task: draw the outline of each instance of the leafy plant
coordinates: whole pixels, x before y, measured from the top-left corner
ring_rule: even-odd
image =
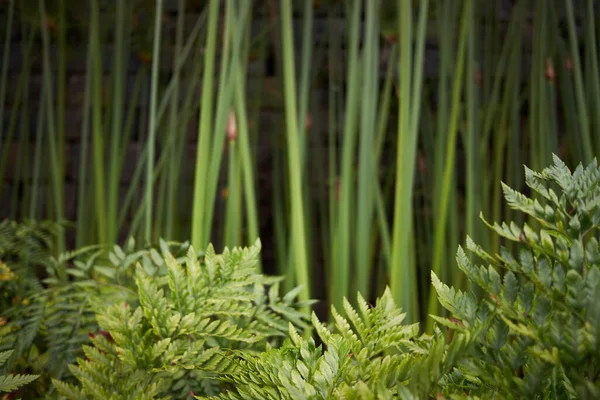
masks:
[[[600,397],[600,251],[598,245],[598,225],[600,221],[600,169],[595,160],[585,168],[580,164],[572,173],[558,157],[554,155],[554,164],[539,173],[525,168],[526,183],[534,195],[533,199],[503,184],[505,197],[510,207],[526,214],[531,222],[520,226],[515,223],[488,224],[502,239],[518,244],[518,255],[513,255],[503,246],[498,254],[490,254],[467,237],[467,248],[488,265],[475,265],[460,246],[457,255],[458,265],[470,280],[482,288],[486,296],[478,301],[472,294],[459,291],[442,284],[436,275],[432,277],[440,302],[453,316],[452,320],[433,317],[439,322],[458,332],[469,332],[474,338],[469,355],[459,362],[461,370],[477,378],[468,388],[469,392],[482,398],[575,398],[590,399]]]
[[[0,375],[0,392],[12,392],[29,383],[30,383],[40,376],[27,374],[25,375],[15,374],[17,375],[10,374],[8,375]],[[0,282],[13,280],[17,277],[10,269],[9,267],[0,260]],[[0,351],[0,367],[2,367],[10,357],[14,350]],[[4,331],[3,327],[7,321],[0,317],[0,339],[2,338]]]
[[[0,375],[0,392],[12,392],[29,383],[30,383],[39,377],[36,375],[11,375]],[[0,366],[2,366],[11,355],[12,351],[7,351],[3,352],[0,352]]]
[[[312,321],[323,344],[317,347],[314,339],[303,339],[292,325],[289,331],[289,339],[279,348],[270,348],[258,357],[238,352],[234,358],[232,371],[220,376],[222,380],[234,384],[234,389],[213,397],[196,397],[200,399],[248,399],[253,398],[272,399],[359,399],[424,398],[434,389],[439,378],[446,374],[467,341],[456,340],[452,346],[445,350],[445,338],[439,329],[434,335],[419,335],[419,324],[403,325],[406,315],[395,304],[390,289],[386,290],[373,306],[368,304],[359,293],[357,298],[358,310],[352,307],[348,300],[344,299],[345,319],[332,305],[333,326],[329,329],[313,314]]]
[[[466,247],[490,265],[475,266],[460,247],[456,260],[469,279],[480,286],[487,295],[483,298],[446,286],[432,271],[432,280],[440,302],[452,315],[450,319],[433,316],[434,320],[450,329],[447,338],[437,327],[433,336],[417,336],[418,325],[402,326],[404,315],[396,308],[388,290],[372,308],[359,294],[357,311],[345,300],[346,320],[332,307],[335,332],[328,329],[313,314],[313,324],[324,346],[317,347],[313,339],[302,339],[291,326],[288,340],[278,349],[270,348],[258,357],[236,352],[232,369],[219,378],[234,385],[234,389],[213,397],[223,399],[265,398],[269,399],[390,398],[474,398],[489,399],[546,398],[591,399],[600,396],[600,354],[598,347],[600,320],[600,279],[597,228],[600,221],[600,170],[595,160],[586,169],[581,165],[572,173],[556,155],[554,165],[538,173],[526,168],[526,183],[541,199],[532,199],[504,185],[504,193],[509,206],[528,215],[532,220],[521,227],[513,223],[487,225],[503,238],[518,244],[519,254],[516,258],[503,246],[500,254],[491,255],[468,238]]]
[[[180,265],[170,252],[164,250],[162,255],[168,275],[152,277],[141,265],[136,268],[135,277],[137,297],[133,303],[120,302],[108,307],[97,301],[95,307],[101,334],[90,334],[94,346],[84,345],[85,360],[79,357],[76,365],[70,365],[70,370],[80,383],[79,387],[54,379],[57,390],[70,398],[90,398],[106,399],[117,394],[119,399],[154,398],[169,395],[179,398],[193,390],[198,393],[216,394],[220,389],[217,381],[211,378],[218,372],[227,372],[231,367],[231,351],[242,351],[246,354],[257,354],[268,345],[277,346],[286,332],[289,322],[299,329],[307,328],[306,315],[299,310],[311,303],[294,302],[300,287],[279,298],[278,278],[265,277],[256,271],[260,246],[259,241],[253,246],[242,249],[225,250],[223,254],[217,255],[212,247],[208,248],[201,263],[190,246],[184,265]]]
[[[139,249],[131,238],[123,248],[115,245],[109,253],[98,247],[86,247],[73,252],[64,253],[55,258],[48,255],[44,258],[39,257],[45,268],[45,277],[34,290],[21,293],[20,300],[1,312],[4,323],[0,350],[13,350],[4,369],[38,374],[42,376],[34,384],[27,387],[27,399],[52,394],[51,378],[62,379],[69,381],[73,379],[67,366],[83,354],[82,345],[89,343],[88,333],[99,330],[93,306],[95,301],[101,301],[107,306],[115,302],[135,300],[134,281],[135,265],[139,263],[151,276],[160,276],[167,273],[157,248],[170,249],[179,261],[189,245],[161,242],[158,246],[154,245]],[[61,267],[65,269],[68,279],[60,279],[55,271]],[[14,273],[17,281],[24,278],[18,273]]]
[[[12,279],[0,279],[0,309],[5,310],[14,304],[20,302],[30,292],[40,290],[41,286],[40,278],[46,273],[54,248],[53,244],[62,227],[60,224],[48,221],[27,221],[20,223],[10,220],[3,220],[0,224],[0,273],[5,274]]]

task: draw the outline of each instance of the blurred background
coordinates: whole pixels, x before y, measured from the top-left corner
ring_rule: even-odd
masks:
[[[524,191],[524,165],[539,171],[557,154],[571,167],[592,161],[600,149],[600,78],[598,52],[597,0],[222,0],[0,0],[0,217],[19,221],[47,219],[66,223],[56,242],[57,252],[93,244],[122,243],[131,235],[143,244],[163,239],[191,242],[195,248],[249,245],[260,237],[263,249],[260,267],[267,273],[286,275],[284,290],[304,284],[303,296],[319,299],[318,312],[326,315],[329,302],[341,306],[342,296],[376,298],[387,284],[412,322],[431,313],[443,315],[430,291],[431,269],[447,283],[463,288],[466,284],[453,258],[468,234],[484,247],[500,251],[502,243],[490,240],[480,215],[490,222],[522,221],[504,205],[501,182]]]

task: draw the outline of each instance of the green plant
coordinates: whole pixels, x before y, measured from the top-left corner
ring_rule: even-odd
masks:
[[[10,374],[8,375],[0,375],[0,392],[12,392],[29,383],[30,383],[39,377],[38,375],[32,375],[28,374],[24,375],[17,374],[17,375]],[[0,283],[13,280],[16,278],[16,274],[5,264],[0,259]],[[2,367],[11,356],[14,350],[10,350],[6,351],[0,351],[0,367]],[[0,344],[5,330],[3,327],[7,321],[0,317]]]
[[[158,277],[167,273],[158,249],[169,249],[180,261],[188,247],[188,243],[178,244],[160,242],[159,246],[149,246],[139,249],[132,238],[123,248],[116,246],[108,253],[95,247],[88,247],[72,252],[64,253],[55,258],[47,254],[37,256],[44,269],[45,278],[37,281],[37,285],[19,293],[18,299],[2,310],[1,314],[4,322],[0,351],[13,350],[4,369],[40,375],[40,379],[25,389],[24,396],[28,398],[38,398],[43,395],[52,398],[53,390],[50,378],[59,378],[68,381],[73,379],[67,368],[82,352],[81,346],[89,342],[88,334],[99,330],[92,304],[101,300],[106,306],[118,301],[133,301],[136,297],[133,287],[134,266],[139,263],[149,274]],[[16,263],[13,273],[15,282],[28,279],[22,266]],[[60,279],[55,271],[59,268],[64,268],[69,279]]]
[[[513,222],[489,225],[502,239],[517,244],[518,254],[514,255],[504,247],[496,254],[490,254],[468,238],[466,247],[488,265],[475,266],[460,246],[457,255],[458,264],[469,280],[480,286],[485,296],[479,301],[470,293],[461,292],[442,284],[435,274],[431,276],[441,304],[452,314],[452,319],[433,318],[455,331],[472,334],[473,343],[467,355],[459,363],[460,369],[476,379],[466,388],[471,394],[486,398],[570,398],[592,399],[600,397],[600,250],[598,244],[598,227],[600,223],[600,168],[595,160],[585,168],[580,164],[572,173],[558,157],[554,155],[554,164],[539,173],[526,168],[526,183],[535,198],[531,198],[503,184],[505,197],[510,207],[527,215],[531,221],[521,226]]]
[[[6,310],[14,304],[19,302],[31,292],[38,290],[42,287],[40,280],[48,268],[50,259],[55,250],[54,245],[56,237],[62,229],[62,225],[47,221],[38,222],[34,221],[25,221],[20,223],[10,220],[5,220],[0,223],[0,269],[6,269],[6,273],[13,279],[0,279],[0,310]]]
[[[540,399],[545,398],[591,399],[600,396],[600,305],[600,251],[598,247],[598,226],[600,222],[600,170],[595,160],[586,169],[581,165],[572,173],[556,155],[553,165],[538,173],[526,168],[526,183],[539,199],[532,199],[502,184],[509,207],[527,214],[533,221],[520,227],[514,223],[488,225],[501,237],[517,243],[520,251],[516,258],[503,246],[500,253],[492,256],[468,238],[467,247],[486,262],[488,266],[474,266],[459,246],[457,262],[469,280],[480,286],[486,296],[479,299],[472,293],[461,291],[443,284],[432,270],[432,280],[440,302],[453,316],[449,319],[433,316],[433,320],[449,328],[448,338],[434,325],[435,335],[417,337],[418,325],[401,325],[405,316],[396,307],[388,290],[372,308],[359,294],[357,312],[348,301],[344,302],[347,320],[332,307],[335,333],[328,329],[313,315],[313,324],[326,349],[317,347],[313,339],[305,340],[291,326],[289,339],[278,349],[270,348],[258,357],[241,353],[235,354],[232,370],[219,378],[235,385],[235,389],[212,398],[245,399],[251,398],[284,399],[308,398],[312,399],[351,398],[365,399],[412,398]]]
[[[228,371],[231,363],[229,353],[242,350],[246,354],[258,354],[266,345],[277,346],[287,330],[289,323],[302,330],[307,328],[306,315],[299,310],[312,302],[294,302],[301,288],[297,288],[279,299],[278,278],[265,277],[257,272],[257,262],[260,249],[260,241],[248,248],[227,250],[218,256],[210,246],[200,262],[190,246],[183,266],[166,250],[162,255],[168,275],[153,277],[139,265],[135,273],[137,295],[133,302],[119,302],[107,308],[103,302],[94,302],[101,334],[90,334],[92,344],[83,347],[86,359],[78,358],[77,365],[70,365],[70,370],[80,383],[80,387],[57,380],[53,380],[59,392],[71,398],[138,398],[148,399],[169,396],[180,398],[192,390],[197,393],[214,394],[220,390],[218,382],[212,378],[215,373]]]
[[[373,306],[367,303],[359,294],[357,298],[358,311],[344,298],[345,319],[332,305],[333,327],[327,328],[313,313],[312,322],[324,345],[317,346],[314,339],[303,339],[291,325],[288,340],[279,348],[270,348],[258,357],[238,352],[232,363],[232,371],[222,375],[220,379],[233,384],[234,389],[213,397],[196,397],[200,399],[359,399],[426,398],[435,388],[440,377],[445,375],[466,342],[457,341],[445,351],[445,340],[439,329],[434,336],[419,335],[419,324],[403,325],[406,315],[395,305],[390,289],[386,290]]]
[[[39,377],[38,375],[11,375],[0,375],[0,392],[13,392],[21,387],[30,383]],[[3,352],[0,352],[0,368],[11,355],[13,351],[7,351]]]

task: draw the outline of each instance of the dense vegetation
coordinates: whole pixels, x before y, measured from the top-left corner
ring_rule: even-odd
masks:
[[[0,399],[127,398],[341,399],[432,398],[530,399],[599,398],[598,234],[600,127],[600,30],[596,0],[0,0],[0,392]]]
[[[15,303],[3,316],[0,354],[9,368],[25,375],[2,375],[0,390],[12,391],[21,385],[23,398],[116,399],[184,398],[191,393],[199,399],[399,399],[448,398],[512,399],[529,398],[591,399],[600,397],[600,254],[598,230],[600,223],[600,168],[596,161],[573,172],[556,156],[553,165],[538,173],[526,168],[526,181],[534,199],[504,185],[505,198],[510,207],[525,214],[526,222],[487,225],[503,239],[518,244],[515,254],[503,246],[497,255],[488,252],[468,237],[465,246],[476,257],[470,258],[461,246],[455,259],[467,278],[481,289],[481,297],[445,285],[433,271],[430,275],[440,304],[451,314],[450,319],[432,315],[433,331],[423,334],[419,324],[409,324],[387,288],[372,306],[359,293],[354,306],[344,298],[343,311],[331,306],[331,324],[303,311],[311,302],[296,301],[301,286],[279,297],[280,278],[269,278],[257,272],[260,243],[216,254],[212,246],[199,255],[187,244],[169,245],[162,240],[158,247],[135,251],[133,241],[126,250],[116,246],[102,261],[102,250],[87,249],[43,262],[38,242],[23,240],[3,250],[3,291],[10,282],[27,282],[33,279],[23,267],[37,265],[26,258],[27,250],[38,251],[36,259],[47,266],[48,276],[40,290],[36,283],[13,286]],[[66,270],[71,278],[64,280],[55,277],[56,263],[73,262]],[[9,239],[24,228],[4,223],[2,231]],[[25,235],[37,235],[30,225]]]

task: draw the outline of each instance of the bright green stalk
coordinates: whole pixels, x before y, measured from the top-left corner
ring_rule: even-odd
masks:
[[[478,27],[476,24],[473,9],[469,16],[469,29],[470,33],[467,38],[467,54],[465,88],[466,102],[466,128],[465,139],[466,171],[466,181],[465,185],[466,195],[466,208],[465,213],[466,221],[465,228],[466,234],[472,237],[478,237],[478,229],[477,218],[482,209],[481,190],[480,182],[483,178],[479,164],[485,161],[479,156],[479,141],[478,143],[480,125],[479,120],[479,95],[476,85],[475,77],[477,72],[476,52]],[[461,273],[458,282],[460,286],[464,285]],[[473,284],[469,281],[469,289],[473,289]]]
[[[418,306],[417,302],[415,260],[412,247],[412,214],[413,186],[418,132],[416,128],[421,110],[417,107],[411,110],[411,105],[416,104],[413,95],[420,93],[422,81],[412,79],[413,60],[412,47],[413,43],[412,18],[412,8],[410,2],[398,1],[397,5],[399,12],[399,57],[400,74],[399,91],[399,111],[396,172],[391,264],[390,265],[390,287],[395,298],[407,313],[407,321],[415,321],[418,316]],[[425,36],[425,31],[429,2],[425,0],[420,3],[420,13],[416,48],[424,46]],[[422,52],[418,51],[414,66],[416,77],[422,65]]]
[[[333,29],[333,22],[335,5],[330,4],[328,8],[328,75],[329,79],[328,86],[328,168],[329,174],[327,185],[329,194],[328,198],[329,202],[329,230],[330,256],[326,261],[328,266],[325,271],[325,278],[327,282],[332,282],[332,277],[330,273],[338,263],[338,248],[337,230],[338,220],[336,211],[337,201],[338,160],[337,149],[338,113],[337,111],[339,94],[336,88],[339,83],[339,79],[336,80],[336,70],[340,68],[337,62],[337,58],[339,50],[338,32]]]
[[[126,30],[125,32],[126,21],[125,12],[126,2],[119,0],[116,4],[114,50],[113,56],[112,75],[111,83],[112,89],[112,128],[110,142],[110,159],[108,171],[109,177],[107,183],[107,231],[108,239],[111,243],[115,241],[117,236],[117,222],[118,194],[120,183],[120,169],[118,164],[120,152],[124,153],[128,142],[122,141],[123,131],[123,111],[125,104],[125,79],[126,65],[124,61],[126,50]]]
[[[585,90],[583,82],[582,70],[578,46],[573,7],[572,2],[566,1],[565,3],[567,18],[568,33],[572,59],[575,88],[577,113],[580,123],[580,132],[583,137],[584,147],[583,146],[584,155],[584,159],[579,161],[585,163],[590,162],[595,154],[590,129],[590,124],[589,111],[585,99]]]
[[[292,222],[292,240],[294,259],[294,266],[296,274],[296,283],[305,287],[301,293],[299,297],[302,301],[310,299],[311,287],[309,282],[306,249],[306,240],[304,226],[304,211],[300,165],[301,167],[296,109],[296,96],[293,48],[291,0],[281,0],[281,10],[282,28],[285,105],[287,132],[287,144],[289,168],[289,175],[291,192]]]
[[[414,166],[414,153],[416,152],[417,132],[409,130],[411,123],[410,119],[412,60],[412,12],[409,2],[397,0],[399,15],[400,60],[399,109],[395,198],[392,255],[390,286],[396,300],[407,313],[407,321],[413,321],[416,317],[416,294],[414,290],[416,283],[414,276],[414,265],[410,261],[410,241],[412,213],[412,201]]]
[[[520,110],[522,104],[520,99],[521,75],[521,55],[522,51],[521,44],[521,36],[519,35],[515,41],[509,63],[509,68],[507,72],[507,77],[506,88],[507,92],[505,100],[506,110],[506,120],[505,125],[508,131],[506,134],[509,143],[505,144],[507,153],[507,167],[504,175],[508,178],[503,180],[513,187],[520,187],[522,180],[521,159],[519,150]],[[552,151],[557,152],[556,133],[557,124],[555,118],[551,117],[557,113],[552,112],[550,117],[553,121],[549,124],[552,131],[547,133],[554,138]],[[522,223],[522,216],[510,216],[517,223]],[[516,214],[505,207],[504,216],[512,214]],[[552,82],[550,89],[552,96],[555,97],[555,93]],[[517,174],[517,168],[519,178],[515,179],[513,176]],[[556,109],[553,104],[552,109]]]
[[[225,238],[224,242],[226,246],[231,247],[239,245],[238,240],[240,236],[240,226],[239,222],[240,218],[238,206],[241,193],[239,193],[238,166],[238,159],[237,148],[235,139],[230,139],[228,143],[228,176],[225,224]]]
[[[128,211],[137,193],[142,172],[148,156],[148,147],[145,146],[139,156],[137,164],[133,174],[132,183],[126,193],[118,218],[118,225],[119,230],[123,225]],[[186,110],[186,118],[179,118],[179,131],[184,130],[191,116],[191,105],[196,93],[194,88],[196,87],[198,82],[202,65],[201,61],[202,57],[200,53],[194,53],[195,56],[192,62],[194,66],[191,79],[188,86],[190,87],[182,110]],[[131,98],[131,103],[128,117],[125,126],[125,143],[129,142],[128,138],[131,133],[134,114],[133,112],[137,106],[142,83],[146,76],[146,69],[139,72]],[[177,68],[182,68],[187,59],[196,40],[205,17],[205,12],[198,19],[182,51],[178,56],[176,62]],[[167,106],[172,98],[176,81],[173,79],[169,83],[164,92],[157,113],[157,121],[161,120]],[[156,170],[159,171],[161,166],[164,162],[162,160],[170,155],[168,150],[162,153],[158,161]],[[182,141],[178,144],[177,159],[181,159],[181,156],[185,142]],[[120,169],[124,162],[126,153],[122,152],[119,164]],[[167,147],[169,148],[176,138],[170,134]],[[143,116],[139,117],[144,125],[149,120]],[[147,108],[143,108],[142,111],[147,114]],[[140,130],[144,131],[146,127],[141,127]],[[142,206],[138,211],[144,209]]]
[[[64,176],[61,175],[62,169],[60,163],[60,159],[57,129],[55,122],[55,116],[53,83],[51,75],[52,69],[50,61],[50,40],[46,26],[47,27],[45,4],[45,0],[39,0],[39,10],[42,27],[41,31],[42,35],[43,49],[43,84],[47,86],[46,96],[45,100],[47,103],[49,140],[50,166],[52,186],[54,211],[55,220],[62,221],[64,217]],[[61,252],[65,250],[64,233],[58,235],[57,251]],[[62,280],[66,278],[63,265],[57,269],[58,278]]]
[[[191,241],[193,247],[197,249],[205,247],[208,238],[204,237],[204,225],[211,222],[205,222],[205,206],[206,202],[205,179],[208,168],[208,162],[210,155],[210,136],[212,135],[213,101],[213,88],[217,33],[219,9],[219,0],[210,0],[208,15],[208,30],[206,42],[205,63],[205,67],[203,75],[202,96],[198,134],[198,149],[196,159],[194,194],[194,201],[193,205]]]
[[[374,161],[374,132],[377,126],[376,115],[378,95],[379,65],[379,49],[378,24],[380,3],[376,0],[368,0],[366,4],[366,35],[363,50],[364,74],[362,80],[362,96],[360,136],[356,218],[357,222],[356,239],[356,290],[367,297],[369,287],[371,235],[373,224],[374,199],[373,192],[373,181],[376,176]]]
[[[468,19],[471,12],[472,4],[472,0],[465,0],[460,27],[460,32],[455,75],[454,79],[452,97],[452,108],[450,121],[448,129],[443,183],[442,186],[439,214],[435,231],[435,239],[433,251],[434,256],[432,266],[434,273],[439,276],[442,266],[444,250],[444,241],[446,230],[448,208],[450,188],[455,161],[456,141],[461,104],[460,96],[461,92],[464,72],[465,54],[466,41],[468,30]],[[429,299],[428,313],[432,315],[439,315],[439,304],[437,300],[435,291],[431,290]],[[431,330],[432,320],[428,319],[428,330]]]
[[[460,8],[459,4],[450,0],[444,0],[440,6],[445,17],[440,21],[438,34],[439,52],[440,56],[437,87],[436,132],[433,148],[433,180],[432,203],[434,220],[438,220],[439,217],[437,213],[439,209],[440,195],[442,183],[444,159],[444,146],[447,132],[449,107],[449,96],[448,89],[452,64],[451,58],[453,53],[453,48],[455,40],[455,10]],[[445,281],[447,277],[439,277]]]
[[[210,162],[205,180],[205,189],[206,193],[204,237],[210,240],[213,227],[214,210],[223,153],[226,136],[226,126],[233,96],[234,84],[235,63],[239,63],[243,33],[243,29],[236,30],[236,25],[244,26],[250,5],[250,1],[244,2],[239,13],[239,20],[235,21],[235,7],[232,2],[228,0],[226,10],[225,35],[219,82],[219,93],[216,112]]]
[[[392,48],[386,73],[386,79],[381,94],[379,102],[379,109],[377,113],[378,119],[373,161],[375,168],[373,168],[373,188],[375,199],[375,206],[377,222],[382,243],[384,266],[389,269],[391,258],[391,239],[384,201],[384,195],[379,184],[379,172],[377,167],[381,161],[381,154],[385,140],[388,123],[392,93],[393,84],[395,77],[395,62],[397,55],[397,47],[395,44]]]
[[[313,28],[313,2],[310,0],[304,0],[303,28],[302,47],[302,52],[300,74],[299,97],[298,102],[299,107],[298,112],[298,131],[301,153],[301,159],[302,165],[305,165],[306,153],[306,121],[309,101],[310,77],[313,42],[312,36]]]
[[[547,119],[545,103],[545,78],[544,74],[546,67],[545,62],[547,55],[546,42],[545,38],[546,34],[546,17],[547,5],[544,0],[537,0],[535,9],[536,13],[534,17],[534,30],[541,34],[533,40],[532,60],[532,64],[530,72],[530,106],[531,110],[530,115],[531,119],[530,132],[530,157],[529,165],[535,170],[544,168],[546,164],[546,157],[550,156],[544,146],[545,141],[544,137],[547,133]],[[497,192],[501,189],[497,188]]]
[[[254,167],[249,140],[249,136],[243,82],[245,82],[244,76],[239,66],[236,76],[234,102],[238,131],[239,149],[241,160],[244,189],[244,198],[246,202],[246,213],[248,234],[247,241],[252,242],[259,237],[258,218],[258,212],[256,202],[256,197],[254,175]]]
[[[379,101],[379,109],[377,113],[378,117],[377,134],[375,141],[374,160],[375,165],[379,165],[381,160],[381,155],[385,142],[389,119],[390,108],[392,95],[392,91],[396,77],[396,65],[395,60],[397,59],[398,45],[393,45],[391,50],[386,73],[386,77]]]
[[[151,97],[150,102],[148,153],[146,175],[145,206],[145,220],[144,235],[146,242],[150,242],[152,238],[153,193],[154,161],[155,163],[155,141],[157,126],[156,116],[158,89],[158,79],[160,52],[162,8],[163,0],[156,0],[154,34],[154,41],[152,57]]]
[[[354,0],[352,8],[347,14],[350,19],[349,24],[348,63],[347,82],[350,83],[347,90],[342,157],[341,174],[338,205],[337,228],[337,239],[338,249],[336,253],[337,259],[332,265],[331,281],[329,298],[332,305],[339,309],[343,306],[343,298],[349,296],[349,275],[351,268],[351,254],[352,244],[350,235],[352,218],[351,212],[352,196],[354,184],[353,163],[353,156],[356,143],[358,103],[358,85],[353,83],[357,82],[360,71],[359,44],[360,22],[360,2]],[[337,198],[336,190],[332,190],[332,197]]]

